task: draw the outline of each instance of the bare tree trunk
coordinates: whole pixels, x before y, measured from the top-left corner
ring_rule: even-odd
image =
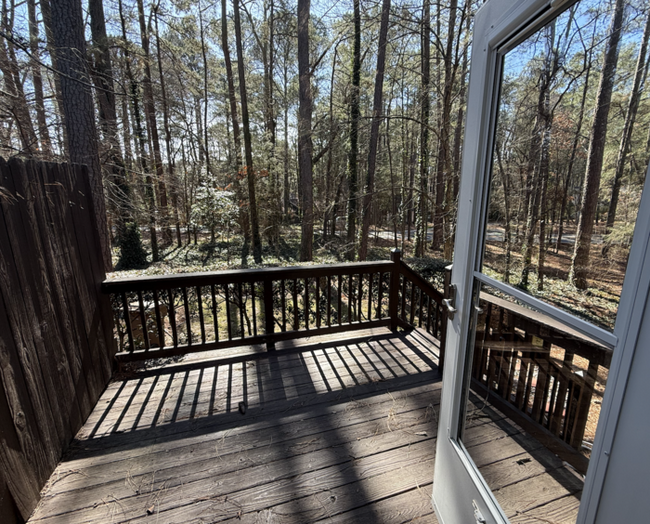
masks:
[[[169,110],[167,98],[165,76],[163,71],[161,41],[159,36],[158,23],[158,6],[156,6],[154,16],[156,43],[158,70],[160,79],[160,83],[163,112],[163,123],[165,134],[165,139],[169,176],[168,180],[171,187],[169,188],[172,201],[172,210],[174,217],[177,247],[182,247],[181,228],[180,219],[178,209],[178,190],[175,172],[175,162],[171,144],[171,132],[169,122]]]
[[[222,29],[221,36],[222,49],[226,68],[226,73],[228,88],[228,96],[230,107],[230,114],[232,122],[234,147],[235,153],[234,158],[233,173],[231,177],[236,196],[238,201],[239,217],[239,224],[242,230],[244,240],[245,252],[243,258],[247,256],[246,252],[250,243],[250,232],[249,215],[243,204],[245,200],[239,179],[240,170],[242,169],[242,164],[241,141],[234,79],[228,41],[228,26],[226,12],[226,0],[221,0],[221,6],[222,12],[221,25]]]
[[[39,48],[39,33],[38,22],[36,16],[36,11],[35,0],[28,0],[27,4],[28,8],[31,60],[32,77],[34,90],[36,117],[42,153],[46,158],[52,157],[52,146],[45,111],[43,84],[41,66],[38,62],[40,53]]]
[[[125,67],[130,86],[130,94],[133,111],[136,140],[136,147],[138,151],[139,163],[140,167],[145,174],[145,199],[147,203],[149,224],[150,238],[152,253],[152,259],[154,262],[159,260],[158,238],[156,228],[156,204],[153,183],[146,155],[146,141],[142,126],[138,85],[133,74],[127,36],[125,19],[122,0],[118,0],[118,5],[122,32]]]
[[[585,178],[583,188],[582,199],[583,203],[576,235],[576,242],[569,276],[569,280],[579,289],[587,289],[587,276],[589,265],[591,241],[598,200],[600,182],[611,97],[613,88],[614,77],[618,60],[618,51],[624,12],[624,0],[616,0],[605,53],[596,103],[596,108],[592,125]]]
[[[144,77],[143,81],[144,99],[144,106],[147,119],[147,125],[152,146],[153,153],[154,167],[156,175],[158,203],[161,224],[163,229],[163,237],[165,244],[171,244],[171,231],[169,227],[168,212],[167,193],[164,176],[164,171],[161,155],[155,104],[153,92],[151,69],[151,61],[149,45],[149,31],[145,21],[145,17],[143,5],[143,0],[137,0],[142,46],[144,54]]]
[[[91,89],[91,82],[86,60],[86,44],[85,40],[82,9],[80,0],[58,0],[52,4],[51,16],[63,97],[62,104],[65,116],[69,155],[72,162],[87,165],[93,194],[94,215],[101,245],[105,271],[111,271],[112,265],[101,170],[99,159],[97,132],[94,116],[94,108]]]
[[[650,11],[649,11],[637,60],[633,85],[625,118],[624,128],[620,143],[616,165],[614,181],[608,211],[606,226],[607,233],[613,228],[616,214],[621,182],[627,158],[630,148],[631,138],[635,123],[638,108],[642,92],[640,88],[644,83],[644,73],[648,71],[645,65],[647,48],[650,35]]]
[[[298,52],[299,86],[298,144],[299,169],[303,216],[302,215],[300,261],[311,261],[313,246],[313,226],[314,222],[313,207],[312,138],[312,107],[311,78],[309,52],[309,34],[310,0],[298,0]]]
[[[13,43],[3,38],[0,41],[0,70],[4,78],[5,88],[4,93],[7,100],[7,108],[15,122],[22,148],[22,154],[34,155],[38,152],[39,146],[20,76],[19,68],[13,48]],[[3,0],[2,28],[5,33],[9,34],[13,33],[13,18],[14,6],[8,9],[5,0]]]
[[[350,97],[350,148],[348,156],[348,181],[349,193],[347,235],[348,248],[347,255],[349,260],[353,260],[356,254],[355,250],[357,221],[358,177],[358,130],[360,115],[360,83],[361,53],[360,49],[361,31],[360,0],[354,0],[354,32],[353,55],[352,82]]]
[[[422,53],[421,58],[421,90],[420,94],[421,102],[420,129],[420,156],[419,187],[416,224],[415,256],[422,257],[425,251],[428,208],[427,204],[428,190],[429,156],[429,140],[430,86],[430,0],[424,0],[423,9],[421,44]]]
[[[374,183],[379,132],[383,102],[383,87],[387,39],[390,8],[390,0],[383,0],[380,27],[373,107],[368,160],[368,167],[362,213],[362,227],[359,254],[359,260],[366,260],[367,256],[372,197],[374,192]]]
[[[253,256],[256,263],[261,263],[262,259],[261,240],[260,241],[258,212],[256,200],[255,179],[255,173],[253,164],[251,138],[245,77],[245,66],[243,54],[239,4],[239,0],[233,0],[238,65],[240,96],[241,99],[245,154],[246,164],[244,168],[248,183],[249,210]]]

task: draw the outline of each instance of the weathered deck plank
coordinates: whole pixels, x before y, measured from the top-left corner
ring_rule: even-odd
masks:
[[[367,522],[393,524],[413,521],[437,524],[430,500],[441,384],[434,341],[421,331],[398,335],[376,330],[362,338],[335,342],[335,337],[313,340],[262,358],[252,353],[245,360],[185,362],[126,376],[110,385],[43,492],[43,498],[29,522],[43,524],[62,524],[122,522],[161,523],[237,522],[252,523]],[[563,484],[542,479],[546,471],[562,471],[562,463],[497,413],[487,419],[478,409],[465,435],[465,442],[489,482],[494,482],[497,497],[509,513],[532,523],[545,505],[562,515],[562,509],[551,505],[572,492]],[[531,482],[547,487],[549,492],[532,506],[517,483],[532,491]],[[246,401],[245,413],[239,412],[239,403]]]

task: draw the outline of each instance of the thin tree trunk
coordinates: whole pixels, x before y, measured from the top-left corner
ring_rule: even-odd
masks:
[[[349,191],[347,235],[348,250],[347,255],[349,260],[353,260],[356,254],[356,237],[358,200],[358,129],[360,117],[360,85],[361,53],[360,49],[361,31],[360,0],[354,0],[353,5],[354,13],[353,17],[354,29],[352,83],[350,97],[350,148],[348,156],[348,185]]]
[[[420,127],[420,155],[419,186],[416,225],[415,256],[420,257],[424,256],[428,213],[427,199],[428,191],[429,156],[429,140],[430,84],[430,0],[424,0],[423,7],[422,32],[421,37],[421,88],[420,92],[421,104]]]
[[[585,178],[583,187],[582,208],[578,224],[575,248],[568,280],[579,289],[586,289],[589,266],[591,242],[598,199],[608,120],[614,77],[618,60],[618,52],[625,4],[624,0],[616,0],[614,11],[605,53],[598,92],[596,100],[596,108],[592,125]]]
[[[176,233],[176,237],[177,247],[182,247],[181,227],[178,209],[178,190],[175,171],[175,162],[171,142],[171,132],[169,122],[169,109],[166,90],[166,85],[162,62],[162,52],[158,26],[158,6],[156,6],[154,16],[156,43],[158,70],[160,81],[161,94],[163,113],[163,123],[165,134],[165,141],[168,166],[170,190]]]
[[[390,8],[390,0],[383,0],[380,27],[373,107],[368,160],[368,167],[362,213],[362,227],[359,254],[359,260],[366,260],[367,256],[372,197],[374,192],[374,181],[376,169],[376,162],[379,134],[383,104],[383,87],[387,39]]]
[[[239,4],[239,0],[233,0],[238,65],[240,96],[241,100],[245,155],[246,164],[244,169],[248,182],[248,199],[253,256],[256,263],[261,263],[262,259],[262,253],[260,236],[259,231],[259,224],[255,185],[255,173],[253,164],[251,138],[249,119],[245,74],[245,66],[243,54]]]
[[[311,89],[309,49],[309,34],[310,0],[298,0],[298,52],[299,86],[298,144],[299,170],[303,212],[301,230],[301,238],[300,261],[312,261],[313,237],[313,224],[314,220],[313,209],[312,137],[312,107],[313,103]]]
[[[29,31],[30,37],[31,66],[34,91],[36,118],[42,154],[47,158],[52,157],[52,146],[45,111],[43,84],[41,69],[41,65],[38,63],[40,54],[39,49],[39,33],[38,22],[36,16],[36,11],[35,0],[28,0]]]
[[[644,83],[644,72],[648,70],[645,66],[647,48],[650,35],[650,11],[649,11],[637,60],[633,85],[625,118],[624,128],[620,143],[616,165],[614,181],[608,211],[606,226],[606,231],[609,232],[613,228],[615,219],[618,202],[621,183],[629,150],[630,150],[631,138],[635,123],[638,108],[642,92],[641,87]]]
[[[70,161],[88,166],[96,226],[99,234],[105,271],[110,271],[112,266],[109,236],[108,232],[101,169],[99,158],[97,131],[95,124],[94,109],[91,87],[91,81],[86,60],[86,44],[85,40],[82,8],[80,0],[59,0],[52,4],[51,17],[63,97],[62,106],[64,111]]]
[[[165,244],[171,243],[171,231],[169,227],[167,195],[160,146],[155,104],[153,92],[151,69],[151,61],[149,43],[149,31],[146,25],[143,4],[143,0],[137,0],[142,47],[144,54],[144,77],[143,81],[144,95],[144,105],[150,141],[152,145],[154,165],[156,176],[159,212],[163,230],[163,237]]]

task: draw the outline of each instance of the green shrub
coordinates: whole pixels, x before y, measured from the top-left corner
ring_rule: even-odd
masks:
[[[136,223],[130,222],[125,224],[118,236],[118,245],[120,249],[120,256],[117,264],[115,270],[143,269],[148,266],[147,253],[143,246],[139,229]]]

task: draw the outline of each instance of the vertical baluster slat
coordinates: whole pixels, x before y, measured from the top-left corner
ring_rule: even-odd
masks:
[[[316,277],[315,293],[316,311],[316,327],[319,328],[321,327],[321,321],[320,298],[320,289],[321,277]]]
[[[129,351],[133,352],[135,348],[134,344],[134,340],[131,322],[131,318],[130,310],[126,294],[124,291],[121,295],[122,297],[123,310],[129,346]]]
[[[427,314],[426,331],[431,334],[431,330],[432,308],[432,303],[436,304],[435,303],[431,298],[431,297],[427,295],[427,308],[426,306]],[[435,332],[433,335],[436,336]]]
[[[331,277],[327,275],[327,324],[329,328],[331,325]]]
[[[338,276],[338,288],[337,292],[338,296],[337,309],[337,320],[339,325],[343,324],[342,323],[341,315],[342,307],[342,276],[340,273]]]
[[[418,287],[419,295],[419,301],[418,322],[418,327],[420,328],[422,327],[423,307],[423,296],[424,294],[422,289]]]
[[[178,334],[176,320],[176,315],[174,303],[174,298],[172,289],[168,289],[169,307],[169,316],[172,333],[173,346],[178,348]]]
[[[201,339],[202,344],[206,344],[206,338],[204,318],[202,299],[201,291],[202,291],[200,286],[197,286],[196,289],[197,297],[197,301],[199,316]]]
[[[371,273],[368,276],[368,281],[369,279],[368,286],[368,319],[369,321],[373,319],[374,317],[372,310],[373,302],[373,285],[374,275],[375,274]]]
[[[348,279],[348,323],[351,324],[354,319],[354,315],[353,308],[355,303],[353,289],[354,289],[353,284],[353,274],[351,273]]]
[[[182,287],[182,293],[184,305],[185,318],[186,322],[187,334],[187,342],[190,347],[192,344],[191,320],[190,316],[188,296],[186,287]]]
[[[383,314],[382,308],[383,296],[383,273],[380,271],[378,275],[379,276],[378,281],[378,319],[382,320]]]
[[[158,343],[160,348],[165,348],[165,339],[163,326],[161,314],[160,309],[160,304],[158,291],[154,289],[153,293],[156,322],[158,334]]]
[[[299,329],[298,305],[297,292],[297,281],[295,278],[293,281],[293,293],[292,297],[293,301],[294,317],[293,329],[294,331]]]
[[[362,313],[363,291],[363,274],[359,272],[358,279],[359,284],[358,287],[358,303],[357,308],[358,312],[357,319],[360,323],[362,320]]]
[[[212,311],[215,336],[215,342],[219,342],[218,312],[217,309],[217,303],[215,285],[211,284]]]
[[[228,336],[228,340],[231,341],[233,337],[232,329],[231,312],[230,295],[229,288],[230,284],[224,284],[225,302],[226,308],[227,330]]]
[[[245,338],[244,321],[244,308],[243,293],[242,284],[241,282],[237,284],[238,296],[239,317],[240,321],[240,334],[241,338]]]
[[[281,281],[281,298],[282,320],[282,328],[283,332],[286,332],[286,298],[285,281],[283,278]]]
[[[401,305],[401,313],[400,317],[402,320],[406,320],[406,313],[405,315],[406,307],[407,284],[407,280],[406,276],[402,275],[402,282]]]
[[[150,349],[150,343],[148,333],[144,304],[142,293],[141,290],[137,292],[139,307],[139,311],[144,344],[146,352]]]
[[[253,323],[253,335],[257,337],[256,309],[255,300],[256,300],[255,293],[255,282],[250,282],[251,290],[252,311]]]
[[[415,310],[415,306],[416,306],[415,302],[416,292],[416,286],[414,282],[411,282],[411,290],[410,303],[409,320],[409,324],[412,325],[414,324]]]
[[[309,285],[309,279],[305,277],[304,281],[305,287],[304,301],[305,329],[309,330],[309,320],[310,308]]]

